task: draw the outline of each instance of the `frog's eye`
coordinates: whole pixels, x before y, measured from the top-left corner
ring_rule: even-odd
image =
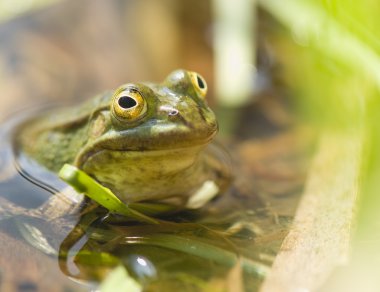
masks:
[[[190,72],[190,75],[192,83],[199,97],[200,97],[203,99],[204,99],[207,93],[207,84],[202,76],[197,73],[193,72]]]
[[[139,91],[133,88],[125,88],[117,91],[113,98],[112,105],[112,112],[117,119],[123,121],[133,121],[143,117],[147,110],[147,106],[145,100]]]

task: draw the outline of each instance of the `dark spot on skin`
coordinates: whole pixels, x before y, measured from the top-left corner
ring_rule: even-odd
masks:
[[[119,106],[124,109],[129,109],[135,107],[137,104],[136,100],[129,96],[123,96],[119,98],[118,101]]]
[[[199,88],[204,89],[205,89],[205,84],[201,77],[198,75],[197,76],[197,80]]]
[[[140,152],[148,150],[148,147],[143,145],[136,147],[137,151],[141,151]]]

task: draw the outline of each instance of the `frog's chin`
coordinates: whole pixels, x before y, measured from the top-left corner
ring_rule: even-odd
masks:
[[[89,143],[78,155],[75,160],[75,165],[107,187],[125,202],[162,199],[190,192],[199,185],[203,175],[199,175],[204,169],[203,149],[209,144],[216,133],[215,129],[207,129],[202,132],[190,133],[168,132],[148,135],[118,135],[117,140],[110,135]]]
[[[184,183],[185,179],[190,186],[199,184],[198,177],[193,175],[203,166],[199,162],[203,161],[200,154],[204,145],[193,146],[194,147],[165,150],[131,151],[102,150],[95,153],[87,158],[80,167],[81,169],[101,183],[117,193],[124,201],[129,202],[138,200],[161,199],[164,197],[171,197],[179,193],[184,193],[188,187]]]

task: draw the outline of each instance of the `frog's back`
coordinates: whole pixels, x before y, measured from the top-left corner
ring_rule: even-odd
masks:
[[[56,172],[66,163],[73,163],[75,157],[79,150],[87,143],[89,126],[89,122],[92,116],[98,112],[108,107],[112,92],[107,92],[85,101],[81,105],[65,108],[50,108],[19,127],[17,143],[25,153],[49,169]]]

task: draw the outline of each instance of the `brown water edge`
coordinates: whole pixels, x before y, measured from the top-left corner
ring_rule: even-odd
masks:
[[[182,236],[193,236],[212,245],[221,247],[270,266],[289,228],[302,188],[313,140],[307,129],[298,128],[291,130],[281,130],[269,137],[235,140],[226,144],[235,161],[235,181],[229,192],[199,212],[182,213],[167,219],[176,222],[197,222],[202,225],[188,229],[182,234],[180,225],[176,226],[167,234],[178,234]],[[80,256],[75,260],[79,250],[88,250],[98,252],[106,252],[127,261],[135,255],[150,259],[155,269],[162,270],[158,281],[147,281],[147,287],[170,287],[172,283],[180,284],[170,271],[179,271],[187,266],[182,272],[194,278],[186,281],[192,283],[198,277],[204,280],[221,281],[229,271],[229,267],[221,267],[210,261],[205,261],[180,253],[154,247],[144,248],[139,246],[120,243],[103,245],[106,240],[101,238],[112,230],[114,235],[123,230],[120,234],[134,235],[153,234],[158,231],[150,230],[141,226],[119,227],[99,221],[91,227],[98,228],[98,239],[82,240],[81,247],[71,251],[71,262],[76,262],[75,272],[67,266],[68,257],[60,257],[60,269],[71,278],[101,280],[112,266],[88,264],[88,260],[81,261]],[[34,249],[34,256],[29,257],[33,250],[23,240],[14,224],[8,224],[6,220],[1,229],[1,239],[17,243],[17,255],[24,255],[24,261],[32,266],[30,272],[21,273],[16,277],[20,264],[19,258],[8,252],[9,244],[0,245],[1,252],[5,255],[3,278],[7,289],[13,285],[15,289],[24,282],[31,286],[43,289],[45,269],[38,266],[33,266],[34,260],[50,268],[57,260],[56,256],[48,257]],[[51,233],[50,229],[55,228],[54,223],[44,234],[47,238],[56,237],[54,240],[60,248],[61,253],[66,253],[81,239],[76,235],[67,237],[61,232],[57,237],[57,230]],[[56,277],[60,287],[71,287],[72,283],[68,283],[61,274],[57,266],[49,269],[49,280]],[[262,280],[251,276],[245,278],[245,286],[251,288],[247,291],[256,291]],[[167,259],[175,259],[176,263],[170,263],[167,270]],[[53,222],[45,222],[36,226],[37,228]],[[63,244],[67,244],[67,250],[62,250]],[[211,235],[204,232],[212,229]]]
[[[0,287],[1,291],[88,291],[85,287],[77,284],[69,279],[61,272],[57,263],[57,259],[48,256],[25,243],[22,238],[14,236],[15,231],[12,225],[5,223],[0,223],[1,230],[0,234],[1,250],[0,264],[1,270]]]
[[[106,2],[93,0],[64,1],[43,11],[22,17],[0,27],[0,66],[3,70],[1,85],[2,91],[0,115],[43,101],[84,99],[105,89],[112,88],[128,81],[159,80],[174,68],[183,67],[200,72],[207,80],[210,90],[209,101],[214,106],[212,76],[212,55],[209,41],[210,13],[207,1],[191,1],[187,4],[173,5],[171,10],[165,10],[153,1],[131,1],[111,0]],[[240,248],[240,253],[249,256],[259,257],[263,263],[270,264],[289,228],[302,191],[314,141],[308,130],[297,126],[285,104],[283,92],[277,93],[274,87],[263,93],[257,102],[242,109],[238,115],[239,122],[233,132],[224,139],[223,143],[233,157],[235,168],[235,184],[228,195],[210,205],[208,209],[208,224],[213,228],[224,231],[231,227],[232,222],[246,222],[232,227],[242,229],[231,238]],[[31,289],[41,291],[51,290],[53,286],[56,291],[84,289],[62,275],[57,256],[47,256],[26,243],[14,224],[7,221],[0,228],[0,264],[1,274],[0,291],[15,291]],[[199,268],[198,272],[216,265],[193,257],[186,258]],[[154,29],[160,37],[150,34],[149,20],[136,26],[136,20],[146,19],[147,8],[153,18]],[[204,209],[200,214],[182,214],[186,220],[198,220],[207,214]],[[168,276],[167,284],[177,288],[178,281]],[[210,282],[226,285],[224,279],[211,277]],[[176,259],[179,254],[166,251],[166,257]],[[153,256],[163,253],[162,249],[152,248]],[[19,201],[28,196],[28,192],[20,191]],[[1,196],[12,197],[16,196],[7,190]],[[225,275],[230,272],[224,268],[216,276]],[[165,35],[170,35],[170,41],[161,41]],[[83,274],[91,273],[91,269],[84,268]],[[70,233],[63,233],[58,236],[63,239]],[[168,51],[171,58],[163,57]],[[256,291],[257,286],[248,287]],[[136,255],[141,251],[137,248]]]
[[[278,112],[279,108],[273,107],[266,108],[269,99],[279,107],[283,105],[277,101],[278,96],[269,94],[257,102],[238,111],[236,129],[233,133],[221,139],[234,161],[234,183],[228,192],[198,212],[181,213],[165,219],[177,222],[195,222],[214,231],[212,236],[205,234],[203,228],[189,228],[185,234],[181,234],[181,227],[170,230],[169,235],[179,233],[180,236],[193,236],[214,246],[218,246],[266,265],[270,266],[283,240],[287,234],[303,187],[310,157],[313,151],[314,139],[313,131],[305,127],[297,126],[292,122],[283,123],[271,117],[278,116],[272,112],[273,108]],[[121,259],[128,264],[131,258],[141,256],[150,260],[153,267],[161,272],[157,280],[145,280],[146,289],[178,287],[184,283],[198,292],[199,281],[207,281],[224,287],[229,284],[225,281],[232,267],[217,265],[214,261],[204,260],[178,252],[150,246],[149,249],[136,245],[126,245],[121,241],[103,245],[107,240],[101,237],[109,234],[110,228],[114,235],[122,229],[103,221],[97,221],[91,228],[97,228],[98,237],[94,239],[90,237],[83,239],[77,236],[68,236],[72,230],[58,229],[51,221],[33,222],[42,232],[43,237],[51,238],[61,253],[59,258],[55,255],[47,257],[36,250],[37,261],[41,263],[55,261],[58,268],[49,270],[51,279],[56,277],[60,287],[69,287],[74,284],[62,278],[61,271],[72,279],[100,281],[114,265],[102,262],[94,262],[97,256],[83,256],[83,251],[112,254],[112,259]],[[44,280],[44,269],[33,267],[33,273],[20,274],[20,278],[14,278],[20,265],[11,258],[12,254],[6,251],[9,245],[0,245],[1,252],[6,254],[7,266],[3,277],[6,288],[12,287],[17,291],[19,285],[24,282],[37,289]],[[0,186],[1,196],[22,204],[31,197],[27,187],[22,187],[20,177],[14,187],[1,188],[17,176],[13,170],[13,176],[4,176]],[[20,235],[19,226],[10,221],[5,221],[2,230],[5,241],[10,236],[14,239],[24,241],[25,237]],[[249,291],[256,291],[263,279],[248,275],[243,283]],[[134,235],[139,236],[146,233],[144,226],[126,227],[120,234],[127,234],[134,229]],[[23,241],[17,253],[29,260],[29,246]],[[62,249],[61,243],[68,243],[67,249]],[[167,259],[174,259],[175,263],[167,264]],[[13,157],[6,157],[5,161],[12,161]],[[26,217],[22,217],[25,223],[30,223]],[[79,241],[81,244],[72,249]],[[173,270],[182,273],[172,273]],[[281,109],[286,112],[286,107]]]

